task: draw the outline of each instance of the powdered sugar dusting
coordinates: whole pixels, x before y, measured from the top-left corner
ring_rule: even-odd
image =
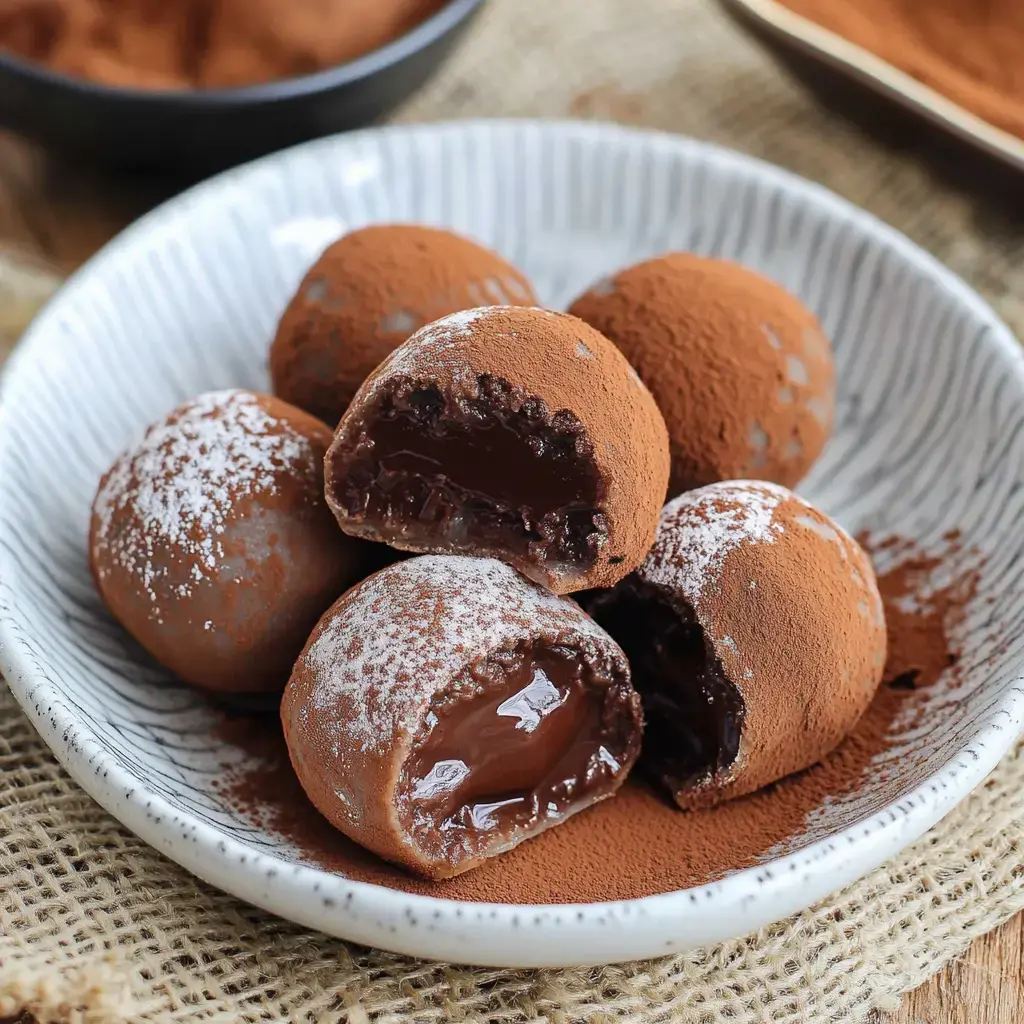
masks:
[[[505,316],[512,312],[518,313],[527,308],[554,318],[561,314],[533,307],[498,305],[488,305],[452,313],[422,327],[391,353],[378,369],[369,392],[370,397],[381,387],[387,387],[395,377],[422,373],[426,366],[435,371],[442,371],[456,380],[468,371],[459,351],[458,339],[473,336],[477,324],[492,318]],[[515,337],[517,332],[510,328],[506,331],[509,337]]]
[[[511,306],[482,306],[453,313],[423,326],[392,352],[380,369],[380,375],[384,377],[404,374],[415,366],[422,366],[424,355],[443,362],[445,352],[455,348],[457,338],[472,336],[474,325],[494,314],[507,311]]]
[[[727,555],[741,545],[751,543],[773,543],[784,531],[783,525],[775,520],[775,512],[784,501],[795,497],[789,490],[774,484],[754,481],[730,481],[711,485],[681,495],[665,506],[659,523],[655,545],[642,570],[644,576],[653,582],[675,590],[691,603],[697,603],[707,586],[717,584]]]
[[[168,558],[192,566],[175,588],[175,597],[188,598],[194,586],[212,577],[225,553],[221,538],[232,503],[244,496],[277,493],[277,473],[290,466],[304,473],[316,473],[317,455],[308,439],[268,413],[256,394],[238,389],[206,393],[174,410],[168,417],[150,426],[137,446],[119,456],[97,494],[93,509],[96,519],[95,543],[125,570],[138,577],[158,613],[160,582],[168,573]],[[101,559],[97,571],[106,574]]]
[[[571,600],[554,596],[497,560],[438,555],[417,557],[386,568],[349,593],[303,658],[314,679],[308,702],[335,736],[327,736],[331,747],[356,743],[364,751],[384,751],[400,734],[413,735],[429,715],[431,698],[446,688],[465,666],[530,637],[553,638],[621,656],[610,637]]]

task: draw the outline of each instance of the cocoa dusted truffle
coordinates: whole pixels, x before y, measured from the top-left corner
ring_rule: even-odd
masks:
[[[569,309],[616,343],[654,394],[666,421],[671,445],[670,496],[720,480],[751,477],[793,486],[802,478],[819,455],[830,434],[834,414],[835,376],[830,345],[813,313],[780,286],[738,265],[679,252],[638,264],[593,287]]]
[[[700,808],[749,793],[819,761],[847,735],[869,705],[880,682],[886,655],[885,619],[871,564],[859,545],[831,519],[783,487],[766,483],[735,481],[712,485],[678,497],[664,508],[654,546],[642,567],[613,591],[594,597],[589,609],[625,649],[645,708],[644,766],[684,808]]]
[[[330,246],[310,269],[284,313],[269,355],[274,394],[335,426],[364,380],[386,356],[420,327],[450,313],[483,305],[536,305],[536,298],[527,279],[497,254],[461,236],[443,230],[409,225],[382,225],[355,230]]]
[[[156,659],[186,681],[216,691],[253,692],[283,689],[295,658],[321,614],[340,593],[368,571],[368,548],[340,532],[323,498],[323,457],[332,435],[325,425],[279,399],[239,390],[207,393],[182,405],[148,428],[138,445],[120,456],[103,479],[94,502],[90,535],[91,566],[99,592],[112,614]]]
[[[614,345],[583,322],[568,315],[530,308],[490,307],[456,313],[422,329],[391,355],[363,385],[338,427],[326,461],[327,499],[346,533],[386,542],[400,549],[498,557],[558,594],[612,584],[641,562],[650,545],[668,480],[668,443],[664,423],[652,397]]]
[[[309,799],[338,829],[379,856],[436,880],[460,874],[618,791],[638,754],[641,728],[640,701],[630,684],[627,662],[617,644],[572,601],[552,595],[496,560],[441,556],[413,558],[380,571],[344,595],[322,618],[297,662],[282,702],[282,720],[292,762]]]

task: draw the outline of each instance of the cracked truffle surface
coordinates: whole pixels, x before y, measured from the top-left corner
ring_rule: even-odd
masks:
[[[748,793],[812,765],[840,743],[868,707],[881,680],[886,654],[886,626],[871,562],[856,542],[826,515],[781,486],[751,481],[733,481],[708,486],[678,497],[664,508],[654,546],[642,566],[611,591],[595,595],[588,604],[593,616],[618,640],[631,662],[634,683],[643,700],[646,722],[642,766],[684,809],[705,807]]]
[[[654,394],[667,424],[671,446],[670,496],[723,479],[757,478],[793,487],[807,472],[827,442],[834,418],[835,374],[830,344],[813,313],[780,286],[737,264],[675,252],[625,269],[578,298],[569,310],[614,341]]]
[[[572,601],[552,595],[496,560],[426,555],[390,566],[349,591],[324,615],[295,666],[282,703],[282,719],[291,759],[304,789],[320,812],[347,836],[386,859],[431,878],[446,878],[467,870],[613,794],[623,782],[640,749],[641,710],[623,653],[611,638]]]
[[[640,563],[651,543],[668,476],[668,442],[663,420],[649,392],[612,343],[575,317],[531,308],[487,307],[454,314],[420,330],[389,357],[365,383],[339,425],[326,461],[327,498],[344,531],[407,550],[497,557],[558,594],[612,584]]]
[[[307,273],[281,319],[269,358],[274,394],[335,426],[365,379],[383,359],[421,327],[452,312],[485,305],[535,305],[537,300],[527,279],[500,256],[470,240],[445,230],[409,225],[376,225],[353,231],[331,245]]]
[[[120,456],[102,480],[93,505],[90,535],[91,567],[100,595],[115,618],[160,662],[184,680],[211,690],[241,692],[281,690],[310,630],[337,595],[369,571],[373,548],[341,534],[323,498],[323,457],[332,435],[325,425],[279,399],[239,390],[206,393],[184,404],[148,428],[138,444]]]

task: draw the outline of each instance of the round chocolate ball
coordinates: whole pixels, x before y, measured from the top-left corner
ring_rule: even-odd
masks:
[[[365,379],[385,357],[423,325],[455,311],[491,304],[534,306],[536,299],[528,279],[497,254],[465,238],[445,230],[409,225],[380,225],[354,231],[332,244],[309,270],[282,317],[269,355],[274,394],[335,426]]]
[[[372,548],[342,534],[323,498],[323,459],[332,434],[324,424],[278,399],[238,389],[205,394],[184,404],[148,428],[139,443],[118,458],[102,480],[93,505],[90,535],[91,568],[101,597],[115,618],[161,663],[185,681],[215,691],[250,693],[283,689],[295,659],[324,609],[368,570]]]
[[[630,660],[635,685],[643,700],[646,720],[642,764],[682,808],[700,808],[748,793],[818,762],[847,736],[871,702],[882,677],[886,654],[886,624],[871,562],[856,542],[830,518],[785,488],[767,482],[735,481],[711,485],[675,498],[663,511],[654,545],[643,565],[613,591],[593,596],[588,609],[622,646]]]
[[[349,837],[384,858],[430,878],[446,878],[469,869],[618,791],[634,762],[640,747],[641,711],[621,649],[575,602],[554,596],[495,560],[425,555],[383,569],[347,593],[324,615],[297,662],[280,710],[291,759],[305,791],[322,814]]]
[[[653,393],[666,420],[671,446],[670,496],[714,482],[749,477],[794,486],[806,473],[828,441],[834,416],[835,374],[830,344],[816,318],[801,302],[774,283],[737,264],[677,252],[625,269],[578,298],[569,310],[614,341]]]
[[[339,425],[326,461],[327,499],[346,533],[391,544],[403,550],[496,557],[558,594],[613,584],[643,560],[653,537],[668,478],[668,442],[664,422],[649,392],[615,346],[576,317],[533,308],[485,307],[451,315],[420,330],[388,358],[363,385]]]

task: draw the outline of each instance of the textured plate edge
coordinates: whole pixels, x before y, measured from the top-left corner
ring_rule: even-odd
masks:
[[[1024,725],[1024,687],[1014,686],[1014,707],[997,710],[1008,718],[1006,728],[991,723],[960,756],[925,783],[869,819],[791,855],[701,887],[616,903],[521,905],[462,902],[402,893],[367,883],[353,882],[261,855],[203,825],[192,826],[193,842],[171,842],[159,819],[178,817],[166,800],[152,793],[145,808],[132,798],[139,785],[99,753],[90,757],[75,748],[79,728],[57,697],[45,710],[37,697],[46,684],[27,690],[12,662],[5,623],[0,625],[0,663],[13,691],[59,762],[94,800],[149,845],[207,883],[278,916],[338,938],[421,958],[490,967],[533,968],[582,966],[645,959],[734,939],[803,910],[869,873],[927,832],[989,775]],[[273,886],[255,886],[234,867],[239,860],[264,866],[263,875]],[[508,941],[517,929],[523,938]]]
[[[865,48],[789,9],[777,0],[717,0],[721,5],[757,22],[766,30],[802,47],[812,55],[853,76],[859,81],[904,107],[1020,170],[1024,170],[1024,141],[997,127]]]
[[[405,894],[367,883],[352,882],[249,851],[236,841],[223,839],[212,827],[196,824],[180,845],[153,818],[181,818],[161,797],[150,795],[150,815],[133,797],[138,787],[75,722],[55,686],[31,668],[31,648],[10,631],[8,582],[0,582],[0,663],[13,692],[57,758],[91,796],[141,838],[200,877],[271,912],[340,937],[417,956],[493,966],[550,966],[631,960],[735,937],[806,907],[876,867],[929,829],[990,773],[1024,726],[1024,680],[1018,678],[961,755],[903,797],[867,820],[768,865],[746,869],[710,885],[626,902],[527,906],[469,903]],[[811,195],[833,215],[859,222],[866,231],[936,278],[991,327],[989,342],[999,348],[1024,391],[1024,358],[1013,336],[982,299],[946,268],[893,229],[825,189],[762,161],[707,144],[666,134],[583,122],[518,120],[372,129],[315,141],[236,169],[199,185],[143,217],[79,270],[65,288],[88,287],[89,277],[152,230],[184,214],[207,193],[222,194],[261,168],[322,148],[342,159],[344,150],[383,133],[413,135],[491,131],[558,131],[591,142],[601,138],[702,156],[711,163],[756,174],[783,189]],[[0,437],[8,414],[7,394],[13,371],[32,355],[38,328],[31,328],[0,383]],[[234,862],[240,857],[266,864],[270,887],[242,883]],[[514,929],[522,929],[523,940],[507,942]],[[788,873],[800,873],[800,885],[792,886]],[[838,856],[834,849],[844,841],[849,850]],[[76,744],[93,744],[90,757]],[[510,946],[522,946],[522,956],[509,952]]]

